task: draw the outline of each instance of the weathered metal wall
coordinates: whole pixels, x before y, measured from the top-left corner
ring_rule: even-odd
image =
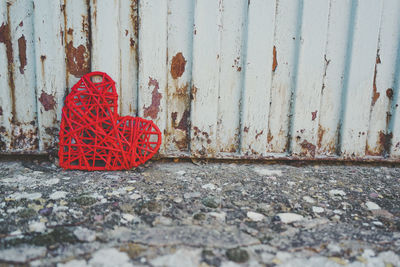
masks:
[[[69,89],[83,74],[93,70],[105,71],[117,82],[120,98],[120,112],[124,115],[137,115],[155,120],[163,133],[162,155],[225,158],[310,158],[400,160],[399,82],[400,66],[400,1],[393,0],[141,0],[1,0],[0,5],[0,150],[5,153],[23,152],[42,153],[56,148],[58,131],[63,100]]]

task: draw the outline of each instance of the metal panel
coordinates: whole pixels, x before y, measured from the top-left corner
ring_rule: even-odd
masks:
[[[172,157],[236,158],[267,159],[373,160],[400,161],[399,85],[400,63],[400,3],[396,0],[276,0],[272,1],[252,0],[73,0],[7,0],[0,3],[0,153],[43,153],[57,149],[57,137],[61,110],[65,95],[75,82],[85,73],[96,70],[108,72],[117,84],[119,95],[119,109],[122,115],[138,115],[154,120],[163,132],[163,143],[159,156]]]
[[[347,47],[350,33],[350,29],[353,22],[352,4],[352,0],[345,0],[343,1],[331,1],[330,4],[326,44],[326,51],[324,57],[324,71],[323,82],[321,90],[321,103],[318,116],[319,118],[317,147],[317,155],[333,156],[338,152],[339,133],[341,122],[341,100],[344,82],[345,68],[346,67],[349,50]]]
[[[253,0],[248,7],[247,31],[245,59],[245,63],[243,68],[244,78],[242,107],[241,136],[241,145],[240,150],[244,155],[265,156],[266,152],[267,144],[270,140],[271,135],[268,131],[268,118],[270,110],[270,100],[271,92],[270,88],[273,70],[276,66],[277,62],[276,55],[276,49],[273,45],[275,25],[275,1]]]
[[[36,85],[32,84],[29,89],[36,87],[37,108],[39,140],[39,150],[50,150],[54,148],[53,145],[58,135],[59,126],[61,119],[61,112],[66,91],[66,78],[65,45],[64,36],[65,32],[64,23],[64,14],[65,8],[62,0],[45,0],[34,2],[34,34],[35,38],[34,42],[36,71]],[[15,102],[17,103],[23,99],[16,95]],[[28,112],[35,112],[33,110]]]
[[[302,1],[281,0],[276,2],[276,10],[274,46],[270,53],[273,54],[272,75],[269,118],[268,123],[267,151],[274,153],[284,153],[288,151],[289,147],[289,129],[291,121],[291,107],[292,99],[295,87],[299,45],[302,9]]]
[[[190,88],[191,78],[193,29],[194,13],[194,0],[168,0],[168,36],[167,51],[168,56],[167,60],[168,64],[167,73],[168,71],[167,108],[168,112],[167,117],[166,133],[164,141],[167,153],[189,152],[189,133],[190,111]]]
[[[220,49],[222,25],[221,26],[222,8],[222,1],[206,0],[196,0],[195,5],[194,23],[192,82],[191,134],[191,151],[192,155],[202,157],[209,156],[213,157],[216,153],[217,141],[218,97],[220,62]]]

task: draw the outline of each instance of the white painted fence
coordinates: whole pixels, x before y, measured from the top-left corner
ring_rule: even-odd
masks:
[[[164,134],[160,155],[170,157],[248,158],[255,159],[280,158],[381,160],[400,161],[399,81],[400,67],[400,1],[393,0],[139,0],[4,0],[0,2],[0,149],[1,153],[42,153],[57,149],[57,138],[63,100],[69,89],[85,73],[96,70],[106,72],[116,81],[120,98],[119,110],[122,115],[136,115],[153,119]]]

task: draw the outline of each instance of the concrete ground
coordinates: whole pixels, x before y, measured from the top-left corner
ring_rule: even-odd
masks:
[[[101,172],[65,171],[48,162],[0,161],[0,266],[14,265],[47,266],[233,266],[400,266],[400,169],[380,166],[320,166],[306,165],[300,166],[227,163],[153,162],[131,171]]]

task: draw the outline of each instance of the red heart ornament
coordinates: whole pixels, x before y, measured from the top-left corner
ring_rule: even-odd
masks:
[[[114,170],[129,169],[137,166],[149,160],[158,150],[161,144],[161,132],[153,122],[139,117],[119,116],[117,112],[118,106],[118,96],[116,92],[115,83],[105,72],[93,72],[85,75],[74,85],[66,98],[62,112],[59,140],[59,151],[60,167],[67,169],[94,170]]]

